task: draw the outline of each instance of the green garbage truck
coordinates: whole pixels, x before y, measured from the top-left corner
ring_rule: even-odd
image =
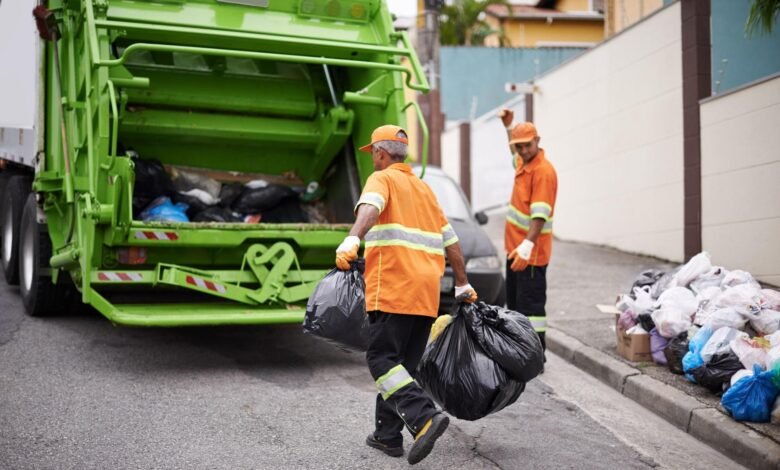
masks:
[[[388,123],[404,125],[406,112],[415,111],[421,123],[422,161],[427,157],[427,132],[418,106],[406,98],[406,89],[427,92],[429,86],[406,32],[396,32],[384,0],[1,0],[0,11],[0,143],[0,242],[5,283],[17,285],[26,310],[32,316],[56,315],[73,305],[89,304],[115,324],[139,326],[300,323],[312,288],[333,267],[334,251],[348,231],[362,185],[373,170],[371,160],[356,151],[375,127]],[[146,219],[139,214],[138,191],[169,191],[168,186],[138,170],[151,167],[164,169],[166,179],[185,173],[245,190],[270,184],[294,191],[299,202],[316,208],[319,216],[293,222],[264,219],[213,221]]]

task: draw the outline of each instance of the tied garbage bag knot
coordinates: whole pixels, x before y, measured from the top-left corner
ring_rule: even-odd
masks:
[[[349,271],[342,271],[334,268],[318,284],[309,299],[303,324],[303,332],[325,340],[347,350],[366,351],[369,343],[369,321],[366,313],[365,298],[365,283],[363,278],[364,260],[360,259],[352,263]]]
[[[475,420],[496,412],[515,402],[525,388],[525,383],[538,375],[543,367],[544,358],[540,340],[526,317],[518,313],[499,307],[477,302],[473,304],[461,303],[448,325],[448,320],[442,320],[424,353],[415,376],[422,386],[445,411],[460,419]]]

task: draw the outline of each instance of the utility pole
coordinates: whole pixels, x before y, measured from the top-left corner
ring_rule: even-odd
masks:
[[[444,117],[441,113],[439,74],[439,37],[438,16],[444,0],[418,0],[418,12],[416,26],[416,50],[425,71],[431,90],[427,95],[419,94],[418,101],[429,129],[430,138],[429,153],[429,163],[439,166],[441,165],[441,137],[444,127]],[[422,135],[420,131],[419,147],[418,151],[421,155],[422,143]]]

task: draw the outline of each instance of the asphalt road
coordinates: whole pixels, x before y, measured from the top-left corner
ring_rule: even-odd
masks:
[[[361,354],[348,354],[303,334],[298,326],[165,329],[136,329],[116,327],[91,310],[65,317],[40,319],[25,317],[16,288],[7,287],[0,276],[0,469],[145,469],[156,468],[173,469],[310,469],[407,468],[406,459],[393,459],[363,445],[371,428],[375,390]],[[576,469],[729,468],[734,464],[660,420],[652,422],[658,438],[649,446],[644,438],[614,425],[626,411],[609,412],[625,397],[608,395],[611,389],[584,377],[580,372],[552,356],[545,376],[531,382],[517,403],[494,415],[475,422],[454,421],[431,455],[416,468],[511,469]],[[661,449],[665,440],[678,446],[690,442],[692,451],[672,460]],[[636,409],[630,420],[652,419]],[[550,384],[564,391],[561,395]]]

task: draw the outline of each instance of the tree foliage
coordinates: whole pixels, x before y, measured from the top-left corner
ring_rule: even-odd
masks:
[[[506,0],[454,0],[442,8],[439,21],[441,45],[461,45],[476,46],[483,45],[486,38],[494,33],[498,35],[500,45],[507,45],[508,41],[503,31],[492,29],[485,19],[487,8],[492,5],[503,5],[511,15],[510,1]]]
[[[780,0],[753,0],[750,10],[746,25],[746,31],[751,34],[760,28],[767,33],[771,34],[775,22],[780,12]]]

